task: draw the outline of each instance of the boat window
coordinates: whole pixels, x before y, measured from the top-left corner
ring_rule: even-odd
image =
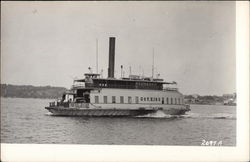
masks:
[[[144,101],[146,101],[146,97],[144,97]]]
[[[143,97],[141,97],[141,101],[143,101]]]
[[[178,104],[180,104],[180,98],[178,98]]]
[[[162,104],[164,104],[164,97],[162,97]]]
[[[158,101],[160,101],[160,98],[158,98]]]
[[[153,98],[151,96],[151,101],[153,101]]]
[[[112,96],[112,103],[116,103],[116,97],[114,96]]]
[[[120,96],[120,103],[124,103],[124,97],[122,96]]]
[[[99,96],[95,96],[95,103],[99,103]]]
[[[128,103],[131,104],[132,102],[132,97],[130,96],[128,96]]]
[[[107,103],[107,96],[104,96],[104,103]]]
[[[136,104],[140,103],[139,102],[139,97],[137,95],[135,98]]]
[[[149,101],[149,97],[147,97],[147,101]]]
[[[166,101],[166,103],[169,104],[169,101],[167,96]]]
[[[175,97],[175,104],[177,104],[177,99]]]
[[[173,99],[171,97],[171,103],[169,104],[173,104]]]

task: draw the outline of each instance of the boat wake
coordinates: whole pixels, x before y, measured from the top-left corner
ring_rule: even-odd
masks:
[[[236,120],[236,116],[233,115],[228,113],[221,113],[211,114],[207,115],[209,114],[205,114],[193,113],[190,112],[184,115],[181,116],[184,118],[192,118],[196,119],[194,118],[207,119],[229,119]]]
[[[175,118],[183,118],[200,119],[227,119],[236,120],[236,117],[231,114],[227,113],[221,113],[206,115],[208,114],[203,114],[187,112],[186,114],[182,115],[173,115],[165,114],[163,111],[159,110],[156,112],[145,115],[136,116],[136,117],[141,118],[166,118],[170,119]]]
[[[48,116],[53,116],[53,113],[49,112],[48,112],[46,113],[44,114]]]
[[[145,115],[135,116],[138,118],[170,118],[168,119],[174,118],[178,118],[182,116],[183,115],[172,115],[166,114],[161,110],[159,110],[153,113],[150,113]]]

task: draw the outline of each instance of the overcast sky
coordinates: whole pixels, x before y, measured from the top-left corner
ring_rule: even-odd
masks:
[[[155,72],[167,81],[176,81],[181,92],[185,94],[211,94],[220,95],[226,93],[232,93],[236,91],[235,48],[235,2],[143,2],[36,2],[1,2],[1,82],[11,84],[63,86],[69,88],[74,77],[80,78],[88,71],[88,67],[92,67],[94,72],[96,71],[96,39],[98,39],[99,71],[104,70],[103,75],[107,76],[109,36],[116,36],[115,77],[120,78],[120,66],[124,65],[125,75],[129,75],[129,65],[132,69],[132,74],[143,74],[151,77],[153,47],[155,55]]]

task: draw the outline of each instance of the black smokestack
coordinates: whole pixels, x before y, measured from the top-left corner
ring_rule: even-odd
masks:
[[[110,37],[109,40],[109,62],[108,73],[108,77],[110,78],[114,78],[114,74],[115,58],[115,37]]]

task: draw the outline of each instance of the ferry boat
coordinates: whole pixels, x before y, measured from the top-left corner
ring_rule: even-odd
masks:
[[[163,112],[170,115],[181,115],[190,110],[189,105],[184,105],[184,96],[180,93],[176,87],[174,88],[170,85],[176,85],[176,82],[166,82],[162,79],[151,77],[144,77],[136,75],[129,75],[129,77],[122,77],[118,79],[114,77],[115,53],[115,37],[109,37],[109,57],[108,78],[103,78],[97,73],[85,73],[83,79],[75,79],[71,89],[64,93],[61,100],[49,103],[49,107],[44,107],[54,115],[65,116],[138,116],[145,115],[159,111]]]

